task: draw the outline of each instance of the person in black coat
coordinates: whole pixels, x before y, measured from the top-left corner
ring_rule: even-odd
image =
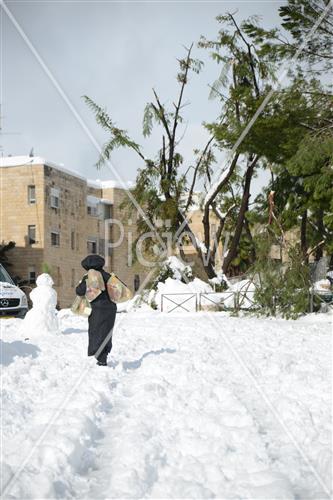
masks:
[[[110,300],[107,290],[106,289],[90,303],[92,310],[88,318],[89,327],[88,332],[89,339],[88,350],[88,357],[97,354],[97,364],[103,366],[107,366],[107,356],[111,350],[112,346],[112,331],[115,321],[117,307],[115,303]],[[105,286],[110,276],[103,268],[105,262],[104,258],[98,255],[88,255],[81,263],[82,267],[87,271],[93,269],[100,272],[103,278]],[[76,288],[76,294],[80,296],[84,296],[86,292],[86,281],[87,275],[85,275],[80,283]],[[100,353],[98,352],[108,336],[110,336]]]

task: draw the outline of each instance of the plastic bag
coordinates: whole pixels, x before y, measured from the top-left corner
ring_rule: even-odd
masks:
[[[88,317],[91,313],[91,306],[89,302],[85,296],[76,296],[73,303],[71,307],[71,311],[75,314]]]
[[[129,288],[112,272],[107,284],[107,289],[110,300],[116,303],[121,303],[127,301],[131,299],[133,295]]]
[[[91,302],[97,298],[105,289],[105,284],[102,276],[100,272],[92,269],[88,270],[88,275],[86,281],[86,293],[85,295],[88,301]]]

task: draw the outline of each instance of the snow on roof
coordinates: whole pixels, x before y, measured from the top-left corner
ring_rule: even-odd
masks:
[[[76,177],[82,180],[86,181],[86,178],[82,176],[76,172],[65,168],[62,164],[57,164],[46,159],[42,157],[18,156],[9,156],[0,158],[0,167],[6,168],[11,167],[17,166],[40,165],[46,165],[55,169]]]
[[[125,189],[129,189],[134,186],[132,181],[124,181],[123,183],[113,180],[107,180],[105,181],[98,179],[95,180],[89,179],[87,181],[88,186],[90,187],[102,189],[113,188]]]
[[[46,159],[42,157],[34,156],[35,157],[25,156],[9,156],[0,158],[0,167],[6,168],[9,167],[31,165],[46,165],[53,168],[86,181],[88,186],[99,189],[116,188],[128,189],[134,186],[132,181],[118,182],[114,180],[107,180],[103,181],[99,179],[94,180],[88,179],[83,176],[72,170],[67,169],[61,164],[57,164]]]
[[[97,204],[101,202],[101,199],[95,196],[89,195],[88,195],[86,199],[88,204],[96,205]]]
[[[78,178],[84,181],[87,179],[73,170],[70,170],[64,167],[62,163],[60,164],[55,163],[39,156],[5,156],[2,158],[0,158],[0,166],[5,168],[10,167],[18,167],[28,165],[46,165],[60,171]]]

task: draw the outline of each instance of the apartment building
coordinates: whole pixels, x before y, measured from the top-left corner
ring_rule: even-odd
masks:
[[[79,262],[89,253],[98,253],[106,258],[108,271],[113,270],[134,291],[140,286],[149,271],[137,263],[133,264],[129,258],[132,241],[136,235],[135,223],[125,219],[121,204],[127,193],[113,181],[88,181],[83,177],[78,175],[42,158],[36,157],[15,156],[2,158],[0,165],[0,241],[15,241],[16,247],[11,251],[12,273],[29,282],[33,286],[37,275],[48,267],[53,277],[60,307],[68,307],[72,302],[75,295],[75,286],[84,274]],[[120,241],[121,232],[123,236]]]

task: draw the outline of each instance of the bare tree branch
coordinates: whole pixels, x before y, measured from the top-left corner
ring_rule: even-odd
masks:
[[[213,135],[208,141],[198,160],[197,164],[196,164],[191,184],[187,201],[185,208],[185,213],[186,213],[192,201],[192,198],[195,185],[196,184],[197,174],[203,160],[211,144],[214,139]]]

